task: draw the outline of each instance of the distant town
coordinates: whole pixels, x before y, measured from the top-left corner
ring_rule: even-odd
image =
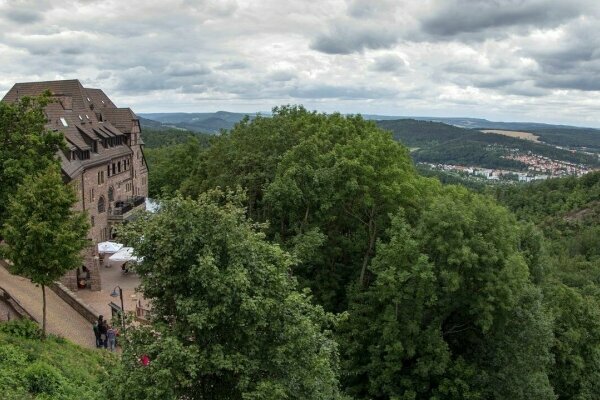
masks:
[[[523,154],[513,149],[510,153],[502,157],[503,158],[517,161],[527,165],[526,171],[519,171],[504,169],[494,169],[460,165],[433,163],[419,163],[434,170],[457,173],[466,177],[472,177],[492,181],[509,181],[528,182],[568,176],[581,176],[591,172],[598,171],[598,168],[592,168],[583,164],[579,164],[561,160],[556,160],[529,152]]]

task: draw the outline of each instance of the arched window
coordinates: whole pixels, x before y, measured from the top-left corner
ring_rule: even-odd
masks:
[[[108,201],[110,202],[114,201],[114,189],[111,185],[108,190]]]
[[[98,213],[102,213],[105,212],[105,200],[103,196],[100,196],[99,200],[98,201]]]

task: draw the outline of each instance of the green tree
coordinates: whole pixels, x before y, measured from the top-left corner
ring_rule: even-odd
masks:
[[[308,111],[300,106],[285,106],[274,109],[271,118],[260,117],[242,120],[234,129],[215,140],[203,158],[204,167],[198,169],[197,179],[183,186],[184,193],[193,195],[213,187],[244,187],[248,194],[247,207],[250,218],[260,222],[268,222],[267,238],[280,244],[301,260],[293,270],[303,286],[310,287],[318,302],[330,310],[341,311],[346,308],[346,292],[348,284],[356,279],[366,283],[369,279],[367,267],[375,253],[376,240],[384,236],[389,223],[389,215],[403,206],[411,217],[437,188],[431,181],[417,178],[406,148],[393,140],[390,134],[378,129],[374,123],[359,116],[344,116],[337,113],[329,115]]]
[[[124,347],[122,370],[115,372],[110,396],[122,399],[335,399],[339,397],[337,374],[337,347],[328,332],[335,320],[320,307],[312,305],[308,294],[297,292],[295,279],[288,273],[293,264],[292,257],[276,245],[268,243],[252,222],[246,219],[240,196],[209,191],[197,200],[176,198],[162,202],[158,213],[141,217],[120,233],[144,260],[136,269],[141,279],[141,290],[152,303],[152,326],[130,329]],[[151,360],[148,366],[140,366],[139,357],[144,354]]]
[[[346,388],[350,393],[360,398],[389,399],[505,399],[554,399],[547,372],[551,359],[549,351],[552,335],[550,319],[542,306],[540,291],[530,282],[527,264],[518,249],[517,225],[509,213],[489,199],[455,188],[448,188],[425,209],[412,227],[401,214],[396,217],[390,230],[390,242],[380,243],[371,268],[375,281],[365,290],[357,286],[352,293],[348,320],[343,324],[340,335]]]
[[[43,313],[42,330],[44,337],[46,332],[46,299],[45,288],[69,270],[78,267],[81,261],[81,252],[87,244],[86,236],[89,228],[85,214],[73,211],[72,207],[76,201],[76,195],[70,187],[64,184],[58,166],[52,165],[38,174],[26,177],[9,202],[8,209],[9,217],[4,226],[3,232],[5,243],[2,253],[12,262],[11,271],[28,278],[34,283],[41,286],[43,299]]]
[[[50,101],[48,94],[35,98],[25,97],[14,103],[0,102],[0,229],[6,219],[8,200],[16,191],[19,184],[28,176],[33,175],[41,171],[51,164],[58,164],[57,153],[64,145],[63,134],[56,132],[47,131],[45,127],[47,120],[44,113],[44,108]]]

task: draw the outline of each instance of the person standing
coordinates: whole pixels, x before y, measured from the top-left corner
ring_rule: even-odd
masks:
[[[93,331],[95,336],[96,342],[96,348],[100,348],[101,347],[101,343],[99,327],[99,321],[95,321],[93,325]]]
[[[116,347],[116,333],[117,333],[113,326],[109,326],[107,331],[108,349],[112,352],[114,352]]]
[[[107,342],[107,324],[102,315],[100,315],[98,321],[98,325],[100,336],[100,347],[102,347],[106,348],[108,343]]]

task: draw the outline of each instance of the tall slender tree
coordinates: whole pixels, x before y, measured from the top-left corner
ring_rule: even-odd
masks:
[[[41,173],[27,177],[10,200],[7,208],[9,216],[4,225],[3,232],[5,242],[2,253],[12,262],[11,272],[30,278],[32,282],[41,286],[43,299],[43,316],[42,327],[43,337],[46,333],[46,299],[45,288],[69,270],[77,267],[81,261],[81,252],[87,244],[86,236],[89,227],[84,213],[74,211],[72,208],[76,200],[76,196],[72,189],[63,183],[58,165],[51,165]]]
[[[0,229],[7,216],[7,209],[8,200],[16,191],[19,184],[28,176],[36,174],[52,164],[58,165],[57,152],[65,145],[62,133],[49,131],[45,128],[46,120],[44,108],[51,100],[48,93],[38,97],[25,97],[15,103],[0,102]]]

